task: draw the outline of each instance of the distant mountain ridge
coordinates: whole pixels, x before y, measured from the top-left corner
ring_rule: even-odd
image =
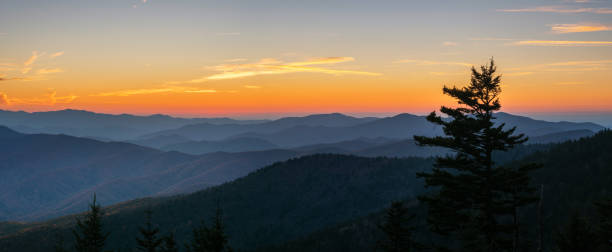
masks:
[[[28,220],[45,218],[84,210],[82,203],[87,201],[93,192],[97,193],[99,198],[108,202],[118,202],[142,197],[190,192],[229,181],[245,175],[260,167],[299,155],[296,151],[279,150],[245,153],[212,153],[198,156],[175,152],[165,152],[137,145],[119,142],[106,142],[63,135],[33,134],[21,134],[4,127],[0,127],[0,220]]]
[[[147,116],[140,116],[125,114],[118,115],[98,113],[81,110],[66,109],[64,110],[41,112],[34,112],[30,113],[21,111],[16,112],[12,111],[0,110],[0,125],[4,125],[21,132],[28,133],[67,134],[68,135],[106,139],[120,140],[129,139],[145,133],[180,127],[185,125],[199,123],[226,124],[237,124],[260,123],[268,120],[238,120],[227,118],[179,118],[158,114]]]

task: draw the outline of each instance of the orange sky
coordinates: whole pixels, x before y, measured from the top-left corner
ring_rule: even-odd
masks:
[[[177,3],[165,1],[117,1],[104,3],[38,2],[6,1],[0,10],[0,109],[11,110],[41,111],[71,108],[111,113],[236,116],[279,115],[336,112],[368,114],[405,112],[423,114],[451,102],[440,93],[443,85],[465,85],[469,80],[469,67],[486,63],[493,55],[503,76],[502,106],[508,112],[612,111],[612,10],[608,3],[575,3],[560,1],[554,5],[534,1],[498,2],[486,1],[474,8],[457,3],[409,3],[392,1],[375,4],[366,1],[318,3],[304,4],[264,1],[258,6],[223,3],[208,5],[195,1]]]

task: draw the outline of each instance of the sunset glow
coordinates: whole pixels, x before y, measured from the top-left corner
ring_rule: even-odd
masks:
[[[365,115],[402,112],[424,114],[452,101],[441,94],[442,85],[464,85],[469,81],[470,67],[487,63],[490,56],[494,58],[503,77],[502,110],[517,113],[571,111],[612,112],[612,6],[610,1],[474,1],[437,3],[405,1],[308,1],[309,5],[292,1],[135,1],[123,0],[101,1],[26,1],[11,0],[0,3],[0,110],[46,111],[69,108],[111,113],[155,114],[160,113],[182,116],[218,116],[251,117],[333,112]]]

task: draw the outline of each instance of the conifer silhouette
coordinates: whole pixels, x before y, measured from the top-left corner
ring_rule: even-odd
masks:
[[[154,228],[152,222],[152,211],[149,209],[145,211],[146,220],[145,227],[139,227],[139,231],[142,237],[143,238],[137,238],[137,244],[138,242],[137,250],[145,252],[157,252],[163,240],[157,237],[159,230],[158,228]]]
[[[415,245],[412,239],[412,233],[416,229],[410,226],[410,222],[414,219],[415,215],[408,212],[408,210],[401,201],[396,201],[391,204],[390,208],[387,209],[385,217],[385,222],[381,225],[379,225],[379,229],[384,232],[385,238],[379,241],[378,245],[384,252],[407,252],[414,251]]]
[[[435,188],[432,193],[419,196],[419,200],[428,205],[428,221],[433,232],[460,242],[459,246],[468,251],[516,251],[518,246],[518,208],[532,203],[538,198],[534,196],[535,189],[529,186],[528,172],[539,166],[533,164],[525,165],[518,168],[500,167],[495,164],[493,157],[494,151],[505,151],[528,140],[523,134],[514,135],[516,128],[504,129],[504,124],[494,125],[494,112],[500,110],[501,76],[495,76],[496,68],[492,58],[490,64],[471,69],[471,82],[465,87],[443,87],[443,93],[455,98],[459,106],[455,108],[443,106],[439,110],[450,118],[443,118],[434,112],[427,117],[428,121],[442,126],[445,136],[428,137],[418,136],[413,137],[419,145],[444,147],[453,150],[454,155],[438,157],[432,171],[416,174],[425,179],[426,186]],[[503,223],[502,220],[515,219]]]
[[[201,226],[193,230],[193,237],[190,245],[186,246],[188,252],[220,252],[233,251],[229,246],[227,237],[224,230],[223,219],[222,211],[219,205],[217,204],[216,212],[213,221],[213,225],[210,227],[206,226],[205,223],[201,223]]]
[[[72,231],[75,238],[75,243],[74,247],[77,252],[102,252],[105,245],[106,240],[110,233],[103,232],[102,217],[103,214],[101,208],[96,199],[96,194],[94,194],[92,203],[89,204],[90,209],[83,220],[77,218],[77,227]]]

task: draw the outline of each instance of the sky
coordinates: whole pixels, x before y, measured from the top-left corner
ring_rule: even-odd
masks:
[[[553,118],[588,119],[587,114],[612,119],[612,0],[547,1],[466,1],[276,0],[197,1],[189,0],[75,0],[69,1],[1,0],[0,5],[0,110],[44,111],[71,108],[107,113],[153,114],[160,113],[178,116],[222,116],[256,118],[317,113],[340,112],[355,115],[384,115],[398,113],[424,114],[454,102],[443,95],[441,90],[444,85],[464,86],[469,82],[470,67],[485,64],[493,57],[502,76],[502,111]]]

